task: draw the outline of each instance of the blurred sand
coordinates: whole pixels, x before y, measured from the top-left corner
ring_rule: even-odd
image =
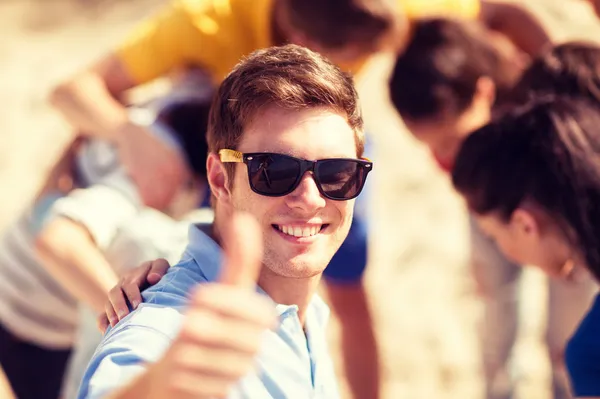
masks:
[[[438,171],[426,153],[406,132],[386,101],[386,91],[382,77],[390,60],[380,57],[360,85],[369,131],[374,133],[376,150],[375,190],[372,257],[367,280],[376,314],[377,331],[383,355],[386,398],[422,399],[427,398],[478,398],[481,390],[475,328],[481,309],[467,272],[467,226],[462,204],[452,191],[447,178]],[[0,3],[0,102],[2,106],[0,124],[3,140],[0,144],[0,187],[4,187],[0,211],[0,230],[6,227],[30,201],[43,184],[50,166],[56,161],[68,140],[68,131],[64,123],[44,102],[49,87],[95,58],[117,41],[132,24],[157,8],[164,0],[131,0],[127,1],[71,0],[5,0]],[[534,271],[527,271],[522,312],[528,316],[521,332],[515,363],[521,371],[518,375],[520,397],[530,399],[550,397],[545,389],[548,367],[539,343],[545,315],[544,306],[545,292],[542,276]],[[589,7],[580,0],[527,0],[526,4],[534,10],[551,29],[557,40],[600,37],[600,23],[595,20]],[[337,332],[335,320],[330,334],[335,347]]]

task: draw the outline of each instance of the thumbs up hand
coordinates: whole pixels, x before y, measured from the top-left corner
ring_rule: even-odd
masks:
[[[192,294],[190,306],[179,334],[161,361],[153,367],[158,370],[150,380],[151,386],[148,390],[152,398],[224,398],[236,382],[251,371],[265,330],[274,326],[276,321],[273,303],[266,297],[256,292],[256,283],[260,270],[263,253],[262,234],[257,222],[250,215],[238,214],[233,216],[222,236],[225,257],[220,277],[217,283],[203,284]]]

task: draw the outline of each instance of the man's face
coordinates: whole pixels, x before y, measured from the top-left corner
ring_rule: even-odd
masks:
[[[231,191],[233,209],[249,212],[257,218],[263,229],[265,248],[264,265],[275,274],[286,277],[303,278],[318,275],[323,271],[348,234],[353,212],[354,200],[336,201],[325,198],[320,194],[311,172],[306,172],[297,188],[291,193],[282,197],[266,197],[253,192],[249,184],[246,165],[237,163]],[[246,129],[238,148],[242,153],[263,152],[279,153],[309,160],[317,160],[327,158],[357,158],[355,134],[344,117],[328,109],[317,108],[294,111],[283,110],[276,107],[269,107],[254,118],[253,122]]]

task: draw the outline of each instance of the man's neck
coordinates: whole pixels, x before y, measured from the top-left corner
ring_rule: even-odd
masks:
[[[304,326],[307,310],[316,292],[321,278],[321,274],[307,278],[293,278],[277,275],[267,268],[263,266],[261,273],[259,277],[258,284],[270,297],[274,301],[278,304],[287,305],[296,305],[298,308],[298,316],[302,325]]]

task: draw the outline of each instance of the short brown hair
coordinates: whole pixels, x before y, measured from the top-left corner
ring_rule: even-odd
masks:
[[[364,145],[363,120],[356,90],[351,77],[317,53],[297,45],[278,46],[255,51],[236,66],[221,84],[212,103],[207,134],[209,152],[216,153],[221,149],[237,149],[245,129],[252,119],[264,108],[273,105],[289,110],[323,107],[329,108],[344,115],[349,125],[356,132],[356,142],[357,156],[362,156]]]
[[[301,30],[305,35],[329,50],[342,48],[348,44],[357,44],[363,49],[372,51],[382,39],[392,33],[398,22],[396,9],[390,0],[284,0],[291,24],[297,29]]]

